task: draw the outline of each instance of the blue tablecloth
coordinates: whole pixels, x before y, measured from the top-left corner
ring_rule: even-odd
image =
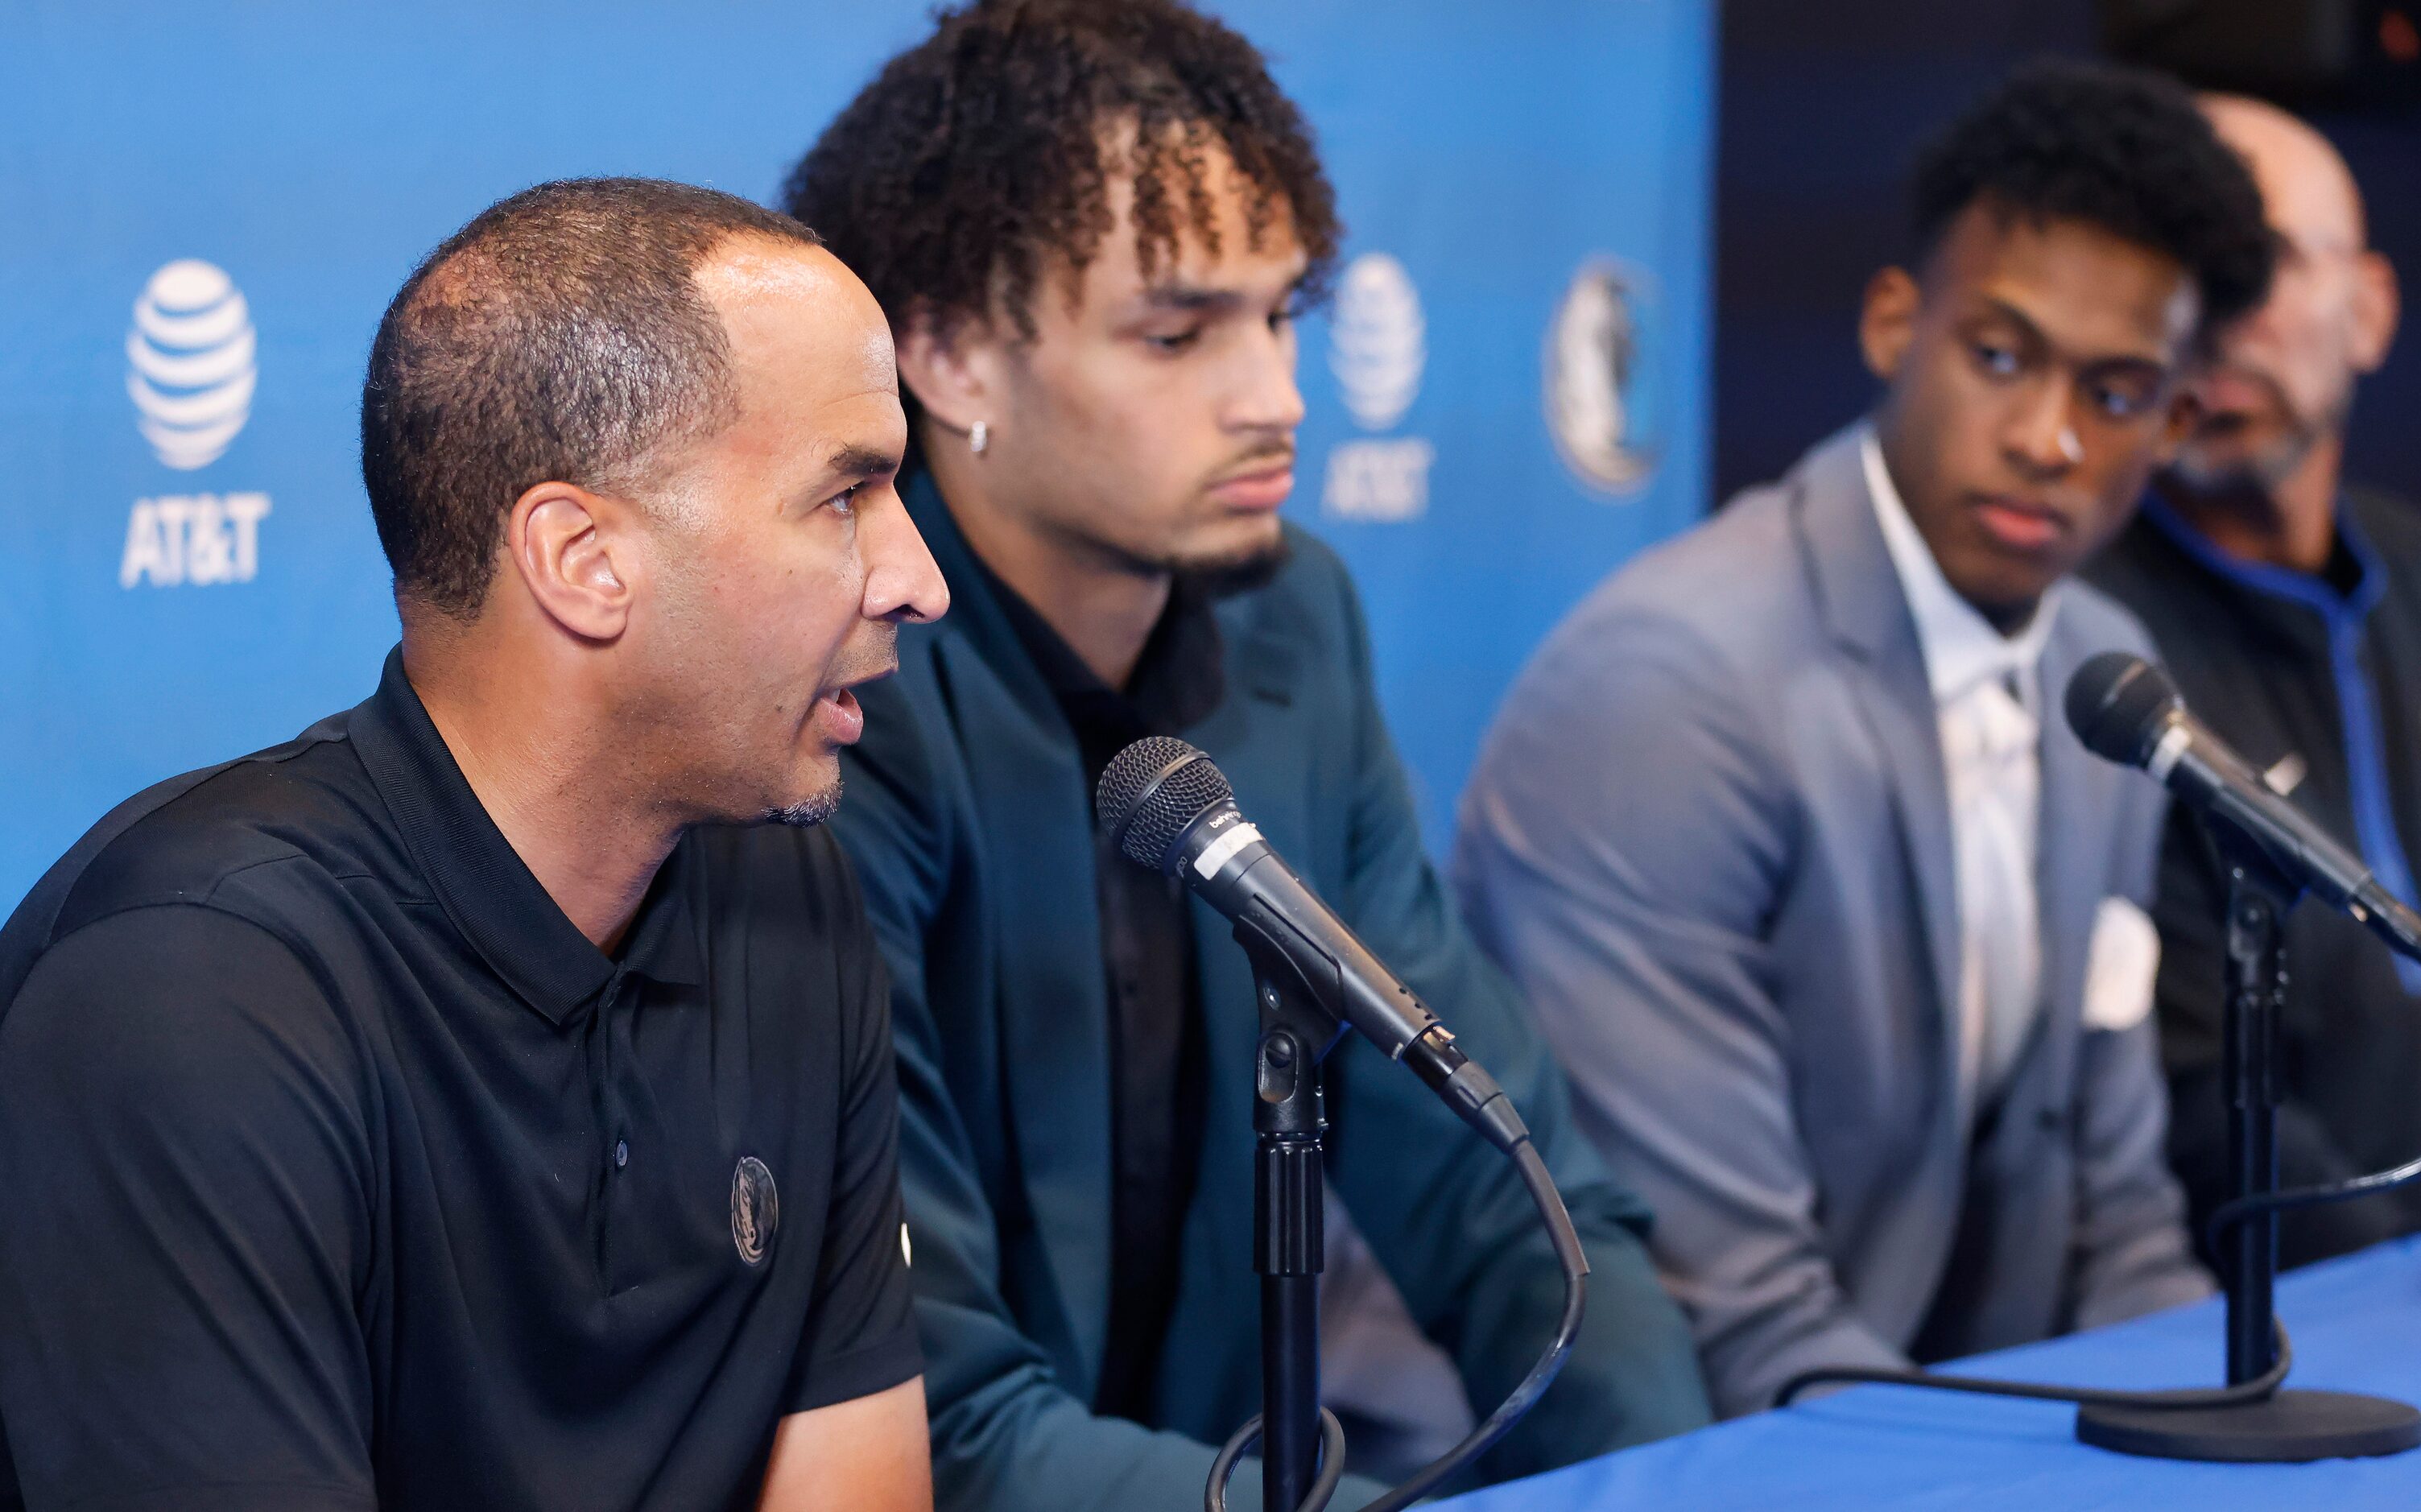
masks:
[[[1454,1512],[1815,1512],[1819,1509],[1925,1508],[2065,1512],[2311,1508],[2421,1508],[2421,1449],[2393,1457],[2292,1465],[2195,1464],[2124,1457],[2077,1443],[2070,1407],[1878,1386],[1856,1388],[1784,1411],[1763,1413],[1448,1502]],[[2365,1392],[2421,1404],[2421,1239],[2396,1241],[2282,1277],[2278,1307],[2296,1351],[2290,1385]],[[2222,1371],[2221,1306],[2215,1301],[2117,1326],[1965,1362],[1960,1368],[2011,1379],[2099,1386],[2160,1387],[2216,1383]]]

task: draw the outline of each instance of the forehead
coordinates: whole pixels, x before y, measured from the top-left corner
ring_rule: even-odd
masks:
[[[1926,270],[1926,284],[1960,315],[2005,307],[2016,311],[2062,350],[2084,360],[2126,357],[2168,364],[2181,352],[2199,317],[2199,295],[2186,269],[2174,258],[2091,224],[2072,219],[2039,220],[1980,202],[1964,210],[1947,231]]]
[[[858,277],[821,247],[741,235],[714,250],[695,270],[695,284],[723,323],[736,386],[746,409],[784,398],[819,404],[867,392],[896,393],[896,371],[888,325],[879,306]]]
[[[1055,279],[1074,311],[1135,298],[1150,287],[1175,284],[1196,289],[1254,294],[1282,293],[1303,276],[1308,262],[1285,195],[1257,186],[1215,141],[1188,148],[1173,145],[1155,156],[1153,195],[1140,195],[1132,130],[1109,133],[1102,147],[1103,197],[1109,226],[1081,272],[1061,264]],[[1199,172],[1200,212],[1197,216],[1188,162]]]

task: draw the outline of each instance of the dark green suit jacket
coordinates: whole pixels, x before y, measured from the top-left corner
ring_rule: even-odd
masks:
[[[862,691],[867,733],[843,760],[846,795],[834,824],[862,876],[869,913],[894,973],[904,1178],[941,1506],[1021,1512],[1197,1506],[1214,1444],[1259,1409],[1249,1106],[1256,1020],[1248,964],[1217,914],[1195,904],[1210,1082],[1208,1126],[1159,1380],[1161,1421],[1148,1426],[1090,1412],[1112,1293],[1109,1028],[1095,890],[1096,826],[1075,737],[985,583],[927,476],[904,490],[954,597],[945,620],[901,631],[898,677]],[[1189,736],[1220,764],[1245,814],[1367,943],[1422,995],[1518,1102],[1573,1212],[1593,1266],[1586,1327],[1557,1384],[1484,1464],[1492,1477],[1533,1472],[1704,1423],[1708,1411],[1686,1327],[1655,1281],[1641,1242],[1648,1217],[1575,1132],[1566,1087],[1515,991],[1471,943],[1422,851],[1405,779],[1376,705],[1363,617],[1342,565],[1323,545],[1294,532],[1291,559],[1273,584],[1220,604],[1227,696]],[[1516,1173],[1411,1076],[1351,1036],[1328,1062],[1329,1177],[1426,1333],[1453,1355],[1481,1412],[1513,1386],[1551,1334],[1562,1300],[1561,1275]]]

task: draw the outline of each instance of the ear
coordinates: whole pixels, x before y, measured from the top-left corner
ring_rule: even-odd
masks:
[[[633,603],[630,560],[617,562],[617,553],[628,559],[637,551],[636,509],[627,503],[566,483],[549,482],[533,486],[517,499],[506,523],[508,565],[542,613],[571,634],[591,642],[611,643],[628,627]]]
[[[1879,271],[1869,281],[1864,294],[1859,329],[1861,350],[1869,370],[1887,384],[1895,380],[1913,336],[1922,294],[1915,277],[1904,268],[1891,266]]]
[[[996,403],[996,340],[984,323],[963,319],[943,326],[929,314],[913,315],[901,332],[896,348],[898,376],[930,420],[963,435],[979,420],[997,420],[991,411]]]
[[[2204,411],[2195,383],[2188,373],[2172,380],[2172,391],[2162,416],[2161,433],[2153,450],[2153,464],[2156,469],[2169,466],[2204,416]],[[2206,355],[2196,355],[2189,360],[2197,364],[2210,360]]]
[[[2386,257],[2377,251],[2364,251],[2356,259],[2353,307],[2354,337],[2351,353],[2355,372],[2367,375],[2382,365],[2393,341],[2400,319],[2400,295],[2396,272]]]

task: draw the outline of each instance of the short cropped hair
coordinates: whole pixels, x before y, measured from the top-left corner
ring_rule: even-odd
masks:
[[[385,310],[372,346],[361,408],[363,477],[399,603],[428,607],[460,621],[476,617],[485,599],[506,515],[527,488],[552,480],[604,491],[627,487],[664,446],[711,433],[737,414],[724,326],[695,283],[695,269],[726,239],[748,234],[815,246],[819,239],[791,219],[723,192],[644,179],[589,179],[543,183],[496,203],[431,252]]]
[[[865,280],[897,329],[920,317],[943,327],[1004,313],[1023,338],[1033,339],[1032,301],[1047,270],[1080,274],[1112,227],[1106,184],[1124,165],[1104,160],[1104,134],[1131,124],[1134,133],[1132,214],[1139,262],[1149,276],[1188,229],[1216,251],[1205,151],[1220,147],[1255,191],[1247,231],[1256,248],[1282,205],[1310,262],[1305,292],[1316,300],[1333,267],[1343,230],[1306,122],[1270,77],[1262,55],[1237,32],[1175,0],[977,0],[940,14],[932,36],[892,60],[835,119],[789,177],[781,200]]]
[[[2274,256],[2258,190],[2242,160],[2221,141],[2186,89],[2158,74],[2103,65],[2047,60],[2024,66],[1936,137],[1918,157],[1909,188],[1916,260],[1929,257],[1956,217],[1978,201],[2027,221],[2081,221],[2174,259],[2187,270],[2200,294],[2202,328],[2206,333],[2256,307],[2266,295]]]

